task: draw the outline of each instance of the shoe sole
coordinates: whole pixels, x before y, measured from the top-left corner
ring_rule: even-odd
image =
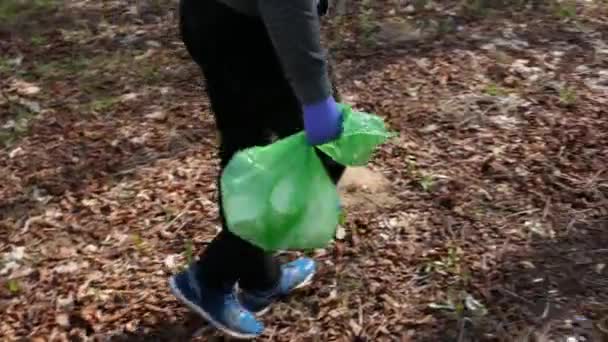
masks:
[[[292,291],[294,291],[300,289],[309,285],[312,283],[312,279],[316,273],[312,273],[306,278],[297,286],[292,289]],[[270,308],[270,305],[260,311],[254,313],[256,317],[258,317],[262,316],[268,312]]]
[[[215,327],[227,335],[234,338],[241,339],[252,339],[260,336],[259,335],[251,334],[244,334],[236,332],[230,329],[224,325],[220,323],[214,319],[207,313],[198,306],[183,296],[176,283],[174,278],[170,278],[170,289],[174,296],[175,296],[192,310],[201,316]]]

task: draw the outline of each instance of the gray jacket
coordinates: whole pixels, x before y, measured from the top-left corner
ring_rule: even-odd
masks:
[[[331,95],[331,85],[328,77],[326,57],[320,43],[320,26],[317,8],[318,0],[217,0],[245,15],[260,17],[265,24],[272,40],[287,77],[300,101],[305,104],[317,103]]]

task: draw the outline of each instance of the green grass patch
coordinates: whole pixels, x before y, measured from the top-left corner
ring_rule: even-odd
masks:
[[[70,57],[59,60],[37,65],[33,71],[34,76],[41,78],[51,79],[51,80],[79,74],[86,70],[90,63],[90,59],[83,57]]]
[[[95,112],[100,114],[109,111],[117,102],[118,104],[119,99],[115,97],[108,97],[104,98],[99,98],[92,101],[91,104],[90,109]]]
[[[153,84],[158,83],[162,81],[162,74],[160,71],[160,65],[148,64],[147,65],[143,65],[139,67],[137,71],[143,82],[147,84]]]
[[[433,189],[435,185],[435,178],[433,175],[429,174],[424,174],[419,181],[419,183],[422,189],[426,192],[431,192]]]
[[[483,91],[486,94],[492,96],[507,96],[508,94],[508,90],[494,83],[491,83],[487,85]]]
[[[28,133],[29,129],[29,121],[37,114],[17,104],[9,104],[9,115],[10,119],[6,122],[3,122],[0,128],[0,146],[8,147],[13,144],[22,136]]]
[[[5,57],[0,56],[0,73],[4,73],[9,72],[12,68],[12,66],[9,59]]]
[[[0,3],[0,22],[8,24],[12,24],[24,17],[39,13],[47,12],[56,8],[58,4],[57,0],[2,0]]]
[[[47,43],[47,38],[43,36],[35,34],[30,39],[31,44],[35,46],[41,46]]]
[[[562,19],[574,19],[577,15],[577,0],[566,0],[561,2],[555,1],[554,6],[554,11],[555,15]]]
[[[6,287],[8,290],[12,295],[16,295],[20,293],[21,291],[21,286],[19,282],[15,279],[10,279],[12,280],[8,280],[6,284]]]
[[[565,86],[567,87],[560,89],[559,95],[560,103],[566,106],[572,106],[576,104],[578,99],[578,95],[575,88],[569,87]]]

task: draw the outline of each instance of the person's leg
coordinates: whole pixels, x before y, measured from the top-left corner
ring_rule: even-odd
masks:
[[[256,45],[256,40],[264,39],[262,22],[238,14],[232,10],[211,0],[182,0],[180,11],[180,27],[183,40],[190,55],[202,69],[206,82],[206,88],[221,140],[220,147],[221,171],[237,151],[250,147],[267,143],[267,130],[263,107],[258,105],[256,90],[257,80],[264,79],[259,64],[265,58]],[[202,254],[199,260],[190,266],[189,270],[171,278],[171,287],[176,296],[220,329],[235,337],[253,337],[259,335],[263,328],[250,313],[246,312],[234,297],[233,289],[237,280],[244,280],[241,274],[255,272],[255,277],[246,277],[245,283],[251,288],[266,288],[274,286],[280,277],[279,265],[269,254],[238,237],[227,229],[222,209],[220,211],[223,229]]]
[[[238,151],[251,147],[267,144],[269,140],[261,119],[256,119],[255,106],[242,106],[245,97],[224,97],[225,93],[209,78],[207,84],[209,95],[216,118],[217,126],[221,136],[220,147],[220,172],[217,180],[218,194],[218,200],[222,230],[201,254],[197,266],[201,271],[201,275],[207,279],[211,279],[214,286],[234,285],[239,280],[242,287],[244,282],[246,287],[254,289],[263,289],[271,287],[278,281],[280,274],[279,265],[272,255],[237,236],[228,229],[221,199],[221,173],[231,159]]]
[[[235,152],[241,149],[263,143],[265,128],[275,128],[275,132],[283,136],[302,129],[300,106],[283,73],[271,42],[262,23],[254,19],[238,15],[221,5],[211,5],[209,0],[202,1],[184,0],[188,8],[182,8],[182,35],[187,48],[194,60],[201,66],[207,80],[207,88],[222,140],[220,155],[223,167]],[[223,230],[207,248],[195,266],[202,284],[208,284],[214,288],[227,288],[238,278],[240,288],[250,292],[265,292],[272,283],[287,289],[299,286],[314,273],[314,263],[310,260],[300,260],[280,268],[272,257],[229,232],[222,217]],[[332,178],[336,183],[344,169],[340,165],[321,155]]]
[[[248,310],[261,314],[277,299],[287,295],[293,291],[308,284],[312,278],[316,269],[314,260],[307,258],[300,258],[287,264],[281,265],[280,280],[274,287],[261,291],[240,285],[245,281],[255,277],[255,272],[243,273],[239,284],[242,289],[239,293],[239,300]],[[270,126],[274,134],[280,139],[299,132],[303,130],[303,122],[301,105],[288,81],[282,74],[274,75],[272,91],[261,98],[270,102],[262,108],[267,108],[267,113],[270,120]],[[338,163],[322,152],[316,150],[328,174],[334,183],[338,183],[345,170],[344,166]],[[333,90],[335,99],[340,102],[340,96],[334,82]],[[268,58],[269,63],[279,64],[278,58],[274,55]],[[330,65],[330,77],[335,83],[335,78],[332,72],[333,70]]]
[[[267,107],[270,102],[274,81],[272,76],[279,73],[281,66],[267,63],[268,58],[273,52],[272,47],[266,45],[266,29],[260,20],[238,14],[225,6],[217,4],[212,6],[201,4],[212,2],[207,0],[199,2],[191,7],[187,13],[208,12],[204,18],[197,17],[191,20],[185,20],[182,31],[184,41],[190,53],[202,69],[206,80],[206,87],[220,136],[220,173],[237,151],[254,146],[268,143],[269,130],[267,126]],[[199,266],[212,281],[213,285],[234,284],[242,273],[255,271],[257,276],[240,281],[252,288],[264,288],[278,281],[278,267],[271,255],[236,236],[227,229],[222,207],[221,196],[218,196],[223,230],[201,255]],[[201,44],[202,38],[211,35],[207,44]],[[214,16],[210,19],[209,6],[215,10]],[[218,189],[220,184],[218,176]]]

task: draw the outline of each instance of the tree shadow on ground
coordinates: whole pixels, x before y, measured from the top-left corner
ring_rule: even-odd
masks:
[[[608,337],[608,270],[605,265],[608,258],[608,219],[603,219],[587,223],[569,223],[567,235],[552,240],[540,239],[531,242],[525,249],[507,252],[501,260],[498,268],[473,276],[473,284],[486,306],[488,314],[481,318],[467,317],[466,313],[457,320],[447,321],[429,341],[505,341],[534,342],[575,340],[580,341],[606,341]]]
[[[138,331],[120,334],[106,337],[108,341],[117,342],[137,342],[170,341],[186,341],[191,339],[200,330],[205,331],[208,326],[206,322],[205,322],[195,314],[189,314],[186,320],[179,322],[172,323],[166,322],[160,324],[151,329],[148,329],[144,331]]]
[[[29,120],[27,130],[2,152],[3,159],[0,163],[0,172],[9,174],[12,181],[18,183],[19,192],[11,192],[0,198],[0,220],[9,219],[17,220],[34,215],[45,206],[39,199],[50,195],[59,198],[66,192],[76,193],[93,183],[112,183],[164,158],[175,158],[214,143],[215,131],[209,120],[200,121],[198,105],[203,101],[204,95],[196,68],[188,58],[183,49],[162,61],[151,59],[152,68],[138,71],[129,70],[129,66],[147,64],[142,61],[129,63],[125,68],[125,58],[133,59],[134,53],[145,52],[148,47],[140,36],[136,42],[123,42],[127,37],[120,35],[95,39],[96,44],[66,39],[61,35],[77,32],[99,33],[101,22],[107,20],[116,25],[129,23],[133,16],[141,16],[141,26],[167,18],[175,6],[154,12],[142,10],[137,14],[103,12],[103,6],[95,6],[67,9],[49,0],[47,7],[16,7],[14,15],[18,20],[0,24],[0,37],[6,38],[0,45],[0,50],[8,56],[24,56],[13,74],[7,74],[6,83],[0,81],[2,88],[10,89],[10,79],[23,77],[40,86],[42,95],[37,100],[44,112]],[[174,93],[170,98],[159,96],[152,98],[148,95],[124,102],[120,97],[129,92],[135,93],[153,87],[171,87]],[[174,26],[163,30],[156,30],[146,37],[168,45],[177,39]],[[1,125],[11,120],[10,101],[0,101]],[[146,118],[151,106],[162,107],[166,120]],[[37,37],[42,42],[37,47],[29,42],[30,36]],[[113,70],[105,64],[117,66],[117,70]],[[1,75],[7,70],[0,70]]]
[[[562,65],[566,68],[573,68],[568,55],[581,58],[587,63],[592,62],[594,48],[589,42],[593,32],[600,41],[608,35],[608,23],[599,20],[581,25],[577,20],[565,20],[557,15],[554,8],[546,4],[539,4],[527,9],[516,10],[508,6],[500,5],[482,16],[471,16],[458,11],[450,15],[437,11],[424,11],[413,14],[395,14],[388,17],[374,18],[375,29],[369,33],[361,32],[361,28],[350,28],[354,35],[352,39],[344,40],[339,27],[330,22],[328,38],[332,43],[332,52],[336,59],[352,61],[353,67],[341,76],[341,81],[349,83],[355,80],[364,81],[370,73],[381,69],[404,58],[431,58],[440,54],[448,54],[452,51],[479,51],[485,45],[494,44],[497,49],[507,53],[516,58],[526,58],[531,49],[552,50],[559,46],[568,46]],[[365,18],[364,11],[360,6],[354,6],[350,15],[356,23],[358,17]],[[387,12],[378,10],[379,13]]]
[[[599,342],[608,340],[608,269],[605,264],[608,259],[608,220],[603,219],[585,223],[570,223],[564,236],[549,240],[540,238],[532,241],[526,248],[506,251],[497,268],[473,275],[471,292],[485,304],[487,315],[475,318],[466,310],[458,319],[448,318],[439,321],[438,325],[432,327],[433,332],[418,330],[410,341],[447,342],[468,342],[489,341],[520,342],[575,341],[588,341]],[[207,341],[230,341],[194,314],[188,313],[186,320],[173,323],[164,323],[139,331],[110,336],[108,341],[185,341],[197,336]],[[366,341],[365,336],[353,337],[353,341]]]

